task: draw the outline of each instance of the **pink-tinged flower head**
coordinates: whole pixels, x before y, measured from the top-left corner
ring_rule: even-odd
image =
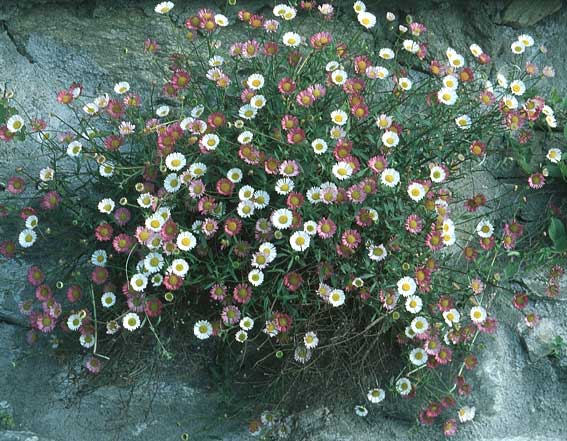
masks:
[[[70,286],[69,286],[66,292],[66,296],[67,300],[71,303],[74,303],[80,300],[82,296],[82,289],[77,285],[72,285]]]
[[[103,362],[99,359],[94,357],[95,356],[89,356],[86,361],[85,364],[86,369],[91,373],[96,375],[96,374],[100,373],[101,370],[103,366]]]
[[[490,334],[494,334],[496,332],[497,328],[497,324],[498,324],[496,319],[492,317],[487,317],[485,321],[481,323],[476,324],[478,330],[484,333]]]
[[[45,284],[41,284],[36,287],[35,294],[36,298],[41,302],[44,302],[52,298],[52,291],[50,287],[49,286]]]
[[[283,77],[278,83],[278,89],[281,94],[287,95],[293,93],[296,89],[296,84],[292,79],[288,77]]]
[[[486,106],[490,106],[494,103],[496,99],[494,95],[491,91],[487,90],[483,90],[480,94],[479,96],[479,100],[482,105]]]
[[[190,80],[191,78],[189,73],[183,70],[176,70],[173,75],[171,79],[171,83],[175,89],[180,90],[187,88],[189,86]]]
[[[260,43],[255,40],[249,40],[247,41],[242,43],[241,48],[241,55],[245,58],[252,58],[256,57],[259,53],[260,47]]]
[[[281,126],[284,131],[288,131],[299,127],[299,119],[296,117],[292,115],[284,115],[281,120]]]
[[[113,233],[113,229],[111,225],[107,223],[105,223],[98,225],[95,229],[95,236],[98,241],[110,241],[112,238]]]
[[[124,104],[120,101],[115,99],[111,99],[108,103],[106,110],[110,117],[114,118],[115,119],[122,119],[123,116],[125,112]]]
[[[447,347],[441,347],[439,351],[435,355],[435,359],[438,363],[442,365],[446,365],[451,362],[452,358],[452,350]]]
[[[224,300],[227,294],[227,289],[225,285],[216,283],[218,284],[215,284],[211,287],[209,292],[212,299],[220,302]]]
[[[33,301],[31,300],[27,300],[20,302],[18,306],[20,313],[26,316],[30,316],[32,314],[33,310]]]
[[[369,109],[367,105],[363,103],[351,106],[351,114],[356,118],[360,120],[366,118],[369,114]]]
[[[491,59],[490,55],[484,52],[478,57],[478,59],[479,63],[483,65],[489,64],[491,60]]]
[[[125,96],[123,100],[124,105],[128,107],[139,107],[141,104],[141,96],[137,94],[130,93]]]
[[[331,219],[323,218],[317,223],[317,234],[323,239],[328,239],[332,237],[335,233],[337,229],[336,225]]]
[[[231,196],[234,190],[235,184],[232,182],[227,178],[222,178],[217,181],[216,186],[216,190],[220,195],[225,196]]]
[[[342,245],[354,250],[360,245],[361,241],[361,236],[358,230],[350,229],[343,232],[341,236],[341,241]]]
[[[233,295],[232,297],[235,302],[242,304],[246,304],[251,300],[252,294],[252,290],[249,285],[244,283],[239,283],[241,284],[236,285],[233,291]]]
[[[188,188],[190,197],[194,199],[198,199],[202,197],[204,194],[206,190],[206,188],[205,184],[201,179],[197,179],[190,182]]]
[[[496,243],[495,240],[494,236],[492,236],[488,238],[480,238],[479,242],[482,249],[486,251],[489,251],[493,249]]]
[[[415,214],[410,214],[407,218],[404,225],[406,230],[411,233],[414,234],[420,234],[423,229],[423,221],[419,216]]]
[[[290,330],[293,322],[291,316],[287,314],[279,312],[275,312],[273,316],[273,321],[275,325],[279,332],[286,332]]]
[[[44,195],[40,203],[41,208],[45,210],[51,210],[56,209],[59,205],[61,203],[62,199],[58,192],[54,191],[50,191]]]
[[[7,142],[11,141],[14,138],[15,134],[9,131],[6,125],[2,125],[1,127],[0,125],[0,140]]]
[[[333,39],[330,33],[328,32],[319,32],[310,37],[310,42],[311,46],[315,49],[322,49],[332,43]]]
[[[431,418],[436,418],[441,414],[443,410],[443,406],[438,402],[431,402],[427,407],[425,411],[427,416]]]
[[[294,128],[290,130],[289,129],[287,136],[287,140],[289,144],[298,144],[302,143],[305,139],[306,135],[304,130],[300,128]]]
[[[305,199],[302,193],[298,192],[292,192],[287,196],[286,200],[286,204],[291,210],[295,210],[300,208],[304,203]]]
[[[181,288],[184,282],[184,278],[172,273],[171,273],[164,276],[163,284],[168,290],[175,291]]]
[[[419,412],[418,417],[419,421],[422,426],[432,426],[435,420],[427,415],[425,410]]]
[[[123,233],[114,237],[112,245],[116,252],[121,253],[128,253],[134,244],[133,237]]]
[[[409,26],[410,32],[411,32],[413,36],[420,36],[428,31],[425,25],[417,22],[412,22]]]
[[[297,94],[296,101],[300,106],[305,107],[309,107],[315,102],[315,98],[312,93],[307,90],[303,90],[298,95]]]
[[[71,104],[74,99],[73,93],[69,90],[62,90],[58,92],[57,97],[57,101],[62,104],[67,105]]]
[[[237,307],[233,305],[229,305],[224,307],[221,314],[221,318],[224,324],[229,326],[235,324],[239,322],[241,317],[241,312]]]
[[[28,282],[29,283],[33,286],[37,287],[39,286],[44,282],[45,278],[45,274],[39,267],[35,266],[31,266],[28,270],[27,274],[27,278]]]
[[[97,267],[92,271],[91,275],[91,279],[96,285],[100,285],[104,284],[108,280],[109,274],[109,272],[107,268],[101,267]]]
[[[127,224],[131,218],[131,214],[129,209],[125,207],[118,207],[114,212],[114,218],[115,220],[118,225],[123,226]]]
[[[0,243],[0,254],[7,258],[11,258],[15,256],[16,248],[16,243],[11,240],[5,240]]]
[[[454,436],[457,432],[458,425],[456,419],[448,419],[443,425],[443,432],[446,437]]]
[[[206,218],[201,225],[201,230],[205,235],[208,239],[214,236],[218,230],[218,221],[212,218]]]
[[[526,325],[530,328],[534,328],[539,323],[540,319],[539,315],[534,311],[532,310],[526,313],[524,320]]]
[[[224,225],[224,229],[225,233],[231,237],[233,237],[239,234],[242,228],[242,221],[239,219],[235,217],[231,217],[231,218],[226,219]]]
[[[218,205],[214,197],[209,196],[205,196],[200,199],[198,203],[197,208],[200,214],[211,214],[214,212]]]
[[[109,136],[105,138],[103,142],[106,149],[110,151],[115,151],[119,149],[123,144],[124,140],[125,139],[116,135],[109,135]]]
[[[281,175],[287,177],[294,177],[300,174],[300,167],[298,162],[294,160],[286,160],[281,163],[279,169]]]
[[[541,189],[545,184],[545,178],[543,174],[539,172],[537,172],[529,176],[528,181],[529,187],[533,189]]]
[[[521,310],[525,308],[528,304],[529,302],[528,295],[524,292],[516,292],[513,297],[512,302],[513,305],[516,309]]]
[[[294,292],[298,290],[301,286],[303,283],[303,278],[299,273],[295,272],[290,272],[290,273],[285,274],[283,282],[286,287],[289,291]]]
[[[56,320],[46,313],[41,313],[43,314],[38,314],[35,320],[35,325],[38,330],[44,333],[49,333],[53,331],[56,325]]]
[[[320,84],[315,84],[313,85],[308,87],[307,90],[313,97],[316,100],[323,98],[326,94],[326,87]]]
[[[18,176],[14,176],[10,178],[9,177],[7,184],[6,190],[11,193],[14,194],[18,194],[22,193],[25,189],[25,183],[24,179]]]
[[[476,140],[471,143],[470,148],[470,152],[474,155],[478,157],[482,157],[485,154],[486,150],[486,144],[478,140]]]
[[[144,52],[152,54],[156,54],[159,49],[159,46],[156,40],[147,38],[144,42]]]

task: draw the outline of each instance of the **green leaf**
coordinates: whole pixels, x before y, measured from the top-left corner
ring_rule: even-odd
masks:
[[[550,223],[548,231],[550,237],[554,244],[555,250],[559,252],[567,251],[567,236],[565,226],[561,220],[555,217],[552,217]]]

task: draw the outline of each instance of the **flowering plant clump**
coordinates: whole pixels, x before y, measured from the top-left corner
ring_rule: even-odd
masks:
[[[299,9],[281,3],[267,15],[228,8],[224,14],[203,8],[183,22],[188,39],[170,56],[160,96],[146,96],[125,81],[90,97],[79,82],[57,93],[57,102],[75,114],[76,122],[52,128],[43,120],[32,118],[12,105],[13,97],[5,92],[0,115],[0,139],[8,144],[25,139],[39,144],[47,159],[37,178],[21,170],[7,181],[8,200],[1,215],[13,220],[12,238],[1,243],[0,250],[6,258],[44,257],[27,271],[31,295],[20,305],[31,326],[30,342],[42,335],[65,335],[90,352],[85,365],[90,372],[98,373],[108,361],[104,348],[121,335],[149,332],[158,338],[161,328],[185,327],[195,340],[218,339],[254,360],[256,368],[293,375],[339,365],[364,388],[355,412],[363,417],[373,407],[398,398],[414,400],[422,425],[439,421],[448,437],[475,415],[466,374],[478,365],[474,349],[480,334],[494,334],[498,321],[491,309],[495,297],[509,293],[515,308],[525,311],[527,324],[536,322],[527,296],[508,283],[515,273],[496,269],[521,255],[525,234],[518,207],[504,221],[498,215],[498,196],[478,192],[474,183],[461,185],[470,172],[492,157],[499,161],[503,144],[530,146],[535,129],[550,132],[558,126],[553,108],[535,91],[538,83],[554,72],[546,66],[539,75],[539,51],[531,35],[521,35],[510,44],[513,62],[498,64],[473,41],[469,48],[447,48],[444,54],[430,54],[426,25],[408,20],[400,25],[390,12],[382,22],[357,0],[352,11],[302,0]],[[517,201],[548,184],[545,172],[533,171],[516,189]],[[554,249],[542,238],[549,261],[559,255],[565,231],[560,207],[556,207]],[[270,413],[250,425],[251,434],[267,433],[278,426]],[[240,41],[219,41],[231,22],[240,23],[248,36]],[[143,43],[150,62],[160,64],[161,42],[149,38]],[[350,36],[339,33],[333,23],[350,15],[357,27]],[[547,165],[567,166],[559,145],[547,151]],[[167,21],[175,4],[163,1],[154,8]],[[556,281],[564,270],[558,265],[552,269]],[[390,350],[391,364],[379,353]],[[57,246],[40,244],[57,237]]]

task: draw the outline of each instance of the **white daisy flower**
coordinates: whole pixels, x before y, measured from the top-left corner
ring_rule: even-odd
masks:
[[[173,9],[174,5],[174,3],[170,1],[164,1],[166,2],[161,2],[155,6],[154,11],[159,14],[166,14]]]
[[[250,89],[254,90],[258,90],[262,88],[264,86],[265,82],[264,76],[258,73],[257,73],[250,75],[247,80],[247,84]]]
[[[368,66],[365,72],[368,77],[372,79],[385,79],[388,77],[389,73],[388,69],[385,68],[380,66]]]
[[[37,235],[34,230],[30,229],[23,229],[25,230],[21,231],[18,237],[18,241],[20,246],[24,248],[28,248],[32,246],[36,241],[37,239]]]
[[[353,5],[354,12],[358,14],[366,11],[366,6],[362,1],[358,0]]]
[[[311,236],[315,236],[317,233],[317,222],[313,221],[308,221],[304,223],[303,227],[303,231],[310,235]]]
[[[187,261],[185,259],[179,258],[178,259],[174,259],[171,263],[169,270],[174,274],[180,277],[185,277],[189,269],[189,265]]]
[[[292,211],[288,209],[283,208],[274,211],[271,216],[271,221],[275,228],[279,230],[287,229],[291,226],[293,219],[293,215]]]
[[[156,252],[152,252],[147,254],[143,262],[145,267],[148,272],[152,274],[158,272],[163,268],[164,262],[164,258],[160,253]]]
[[[448,75],[444,77],[442,81],[445,88],[453,90],[456,90],[458,87],[458,80],[455,76],[451,75]]]
[[[94,347],[95,341],[94,335],[90,334],[84,334],[80,336],[79,341],[82,347],[89,348]]]
[[[130,89],[130,84],[127,82],[120,82],[114,85],[114,91],[118,94],[122,94],[127,93]]]
[[[404,77],[398,79],[398,84],[402,90],[408,91],[411,90],[413,82],[408,78]]]
[[[403,48],[407,51],[413,54],[417,53],[418,52],[420,48],[418,43],[413,40],[409,39],[407,39],[403,41]]]
[[[298,34],[294,32],[287,32],[283,35],[282,40],[285,46],[294,48],[299,46],[301,43],[301,36]]]
[[[340,69],[337,69],[332,72],[331,77],[332,82],[336,85],[343,85],[346,81],[348,79],[348,75],[347,74],[344,70]]]
[[[207,166],[203,163],[197,162],[192,164],[189,168],[189,172],[192,178],[197,178],[201,177],[205,175],[207,171]]]
[[[229,22],[227,17],[225,15],[221,14],[217,14],[214,16],[214,20],[216,24],[220,27],[224,27],[228,26]]]
[[[403,396],[407,395],[411,392],[412,388],[411,382],[408,378],[402,377],[395,384],[396,389],[399,394]]]
[[[294,187],[294,183],[291,179],[287,178],[282,178],[277,181],[275,185],[275,192],[281,195],[286,195],[293,191]]]
[[[373,28],[375,26],[376,22],[376,17],[374,14],[364,11],[359,13],[358,13],[357,17],[358,21],[364,28],[369,29]]]
[[[75,331],[79,329],[81,327],[82,323],[82,319],[80,314],[76,313],[70,315],[67,320],[67,326],[71,331]]]
[[[382,171],[380,178],[382,184],[388,187],[394,187],[398,184],[400,180],[400,176],[398,172],[394,169],[390,168],[387,168]]]
[[[185,231],[178,234],[176,241],[177,246],[180,250],[185,251],[189,251],[193,249],[197,244],[196,237],[190,231]]]
[[[248,333],[244,330],[240,330],[236,333],[235,338],[237,342],[244,343],[248,338]]]
[[[208,60],[208,62],[209,66],[214,67],[219,67],[223,65],[224,63],[224,59],[222,56],[216,55],[212,57]]]
[[[114,174],[114,165],[110,162],[105,162],[99,166],[99,172],[100,176],[105,177],[112,177]]]
[[[331,305],[335,307],[339,307],[345,303],[345,294],[343,290],[334,288],[330,291],[328,296],[328,300]]]
[[[158,107],[156,111],[156,115],[160,117],[164,117],[168,115],[170,111],[170,107],[166,105],[161,105],[163,106]]]
[[[168,169],[172,171],[178,171],[185,167],[186,163],[186,158],[182,153],[176,152],[168,154],[165,160],[165,164]]]
[[[141,323],[140,318],[137,313],[131,312],[126,314],[125,314],[122,321],[122,324],[125,329],[129,331],[133,331],[140,327]]]
[[[42,182],[45,182],[52,181],[54,177],[54,170],[50,167],[46,167],[42,169],[41,169],[39,173],[39,177]]]
[[[457,126],[461,129],[465,130],[470,128],[472,126],[472,122],[471,118],[467,115],[462,115],[454,119]]]
[[[486,219],[483,219],[477,224],[476,229],[478,235],[482,238],[489,238],[493,235],[494,231],[494,228],[490,221]]]
[[[108,94],[104,94],[96,98],[95,99],[94,101],[95,105],[99,107],[99,109],[101,109],[107,107],[110,100],[110,98]]]
[[[35,215],[31,215],[27,217],[25,221],[25,227],[28,229],[34,229],[38,226],[39,220],[37,216]]]
[[[395,54],[393,50],[389,48],[381,48],[379,51],[379,55],[382,59],[389,60],[394,58],[395,56]]]
[[[254,214],[255,208],[253,201],[249,200],[244,200],[238,203],[237,210],[238,215],[242,218],[248,218],[252,216]]]
[[[257,114],[257,109],[256,109],[249,104],[244,104],[246,105],[241,106],[239,110],[239,116],[242,118],[247,120],[251,120],[255,118]]]
[[[361,405],[357,405],[356,407],[355,405],[355,413],[356,415],[361,417],[365,417],[368,415],[368,411],[366,407]]]
[[[309,349],[313,349],[317,347],[319,343],[319,340],[315,332],[310,332],[305,333],[303,340],[305,347]]]
[[[460,422],[463,423],[473,420],[475,416],[476,412],[476,411],[475,407],[463,406],[458,412],[458,417]]]
[[[546,122],[550,128],[555,128],[557,127],[557,123],[556,119],[554,115],[549,115],[545,117]]]
[[[261,109],[265,106],[266,102],[266,98],[262,95],[255,95],[255,96],[251,98],[250,103],[251,106],[256,109]]]
[[[445,87],[441,89],[440,89],[437,94],[438,101],[446,105],[453,105],[457,102],[458,96],[454,89],[450,89],[450,88]]]
[[[193,330],[194,334],[198,339],[203,340],[210,338],[213,333],[213,329],[212,324],[208,321],[204,320],[200,320],[195,323],[194,328]]]
[[[156,273],[151,278],[151,282],[153,287],[160,287],[163,281],[163,275]]]
[[[255,191],[253,187],[249,185],[244,185],[246,186],[241,187],[238,194],[241,201],[244,200],[252,200],[254,196]]]
[[[271,263],[277,256],[277,250],[275,246],[271,243],[269,242],[263,242],[259,247],[259,251],[266,257],[267,263]]]
[[[238,183],[242,180],[243,174],[242,170],[238,168],[233,168],[227,171],[226,177],[233,183]]]
[[[334,110],[336,111],[331,112],[331,119],[333,123],[342,126],[346,124],[348,120],[348,116],[345,111],[339,110]]]
[[[453,67],[458,68],[463,67],[465,63],[465,61],[463,56],[459,54],[455,54],[449,58],[449,62]]]
[[[331,138],[336,140],[344,138],[346,135],[346,131],[340,126],[332,126],[329,130],[329,135]]]
[[[550,148],[547,153],[546,158],[553,163],[557,163],[561,161],[562,156],[562,152],[560,149],[556,148]]]
[[[519,105],[518,101],[514,96],[510,95],[504,95],[501,100],[502,100],[503,104],[510,109],[517,109]]]
[[[430,172],[430,179],[435,183],[441,183],[445,181],[446,177],[446,172],[444,168],[436,165],[436,166],[431,167]]]
[[[295,251],[305,251],[310,245],[310,238],[309,234],[308,234],[303,231],[295,231],[291,236],[289,240],[291,248]]]
[[[98,211],[104,214],[108,214],[112,212],[113,211],[115,207],[115,203],[112,199],[108,198],[103,198],[98,204]]]
[[[428,359],[428,355],[424,349],[420,348],[415,348],[410,352],[409,357],[410,361],[413,365],[417,366],[421,366],[427,363]]]
[[[101,303],[104,308],[109,308],[113,306],[116,302],[116,297],[114,293],[112,292],[106,292],[102,295],[101,299]]]
[[[313,187],[307,190],[306,196],[307,200],[312,204],[317,204],[321,202],[321,189],[318,187]]]
[[[244,331],[248,331],[252,329],[254,325],[254,321],[251,317],[245,316],[247,317],[244,317],[240,320],[239,325]]]
[[[220,142],[220,139],[218,135],[214,134],[205,134],[201,139],[201,143],[207,150],[212,151],[216,149]]]
[[[397,285],[398,293],[405,297],[413,295],[416,291],[417,286],[415,280],[410,277],[406,276],[398,280]]]
[[[478,58],[479,56],[483,54],[483,51],[481,47],[477,44],[471,44],[469,48],[472,55]]]
[[[415,314],[419,313],[422,309],[423,305],[423,301],[420,297],[415,295],[410,295],[412,296],[408,296],[405,303],[405,307],[407,311],[413,314]]]
[[[345,180],[351,177],[354,170],[350,164],[350,163],[343,161],[341,161],[337,163],[332,167],[332,172],[335,177],[340,180]]]
[[[95,104],[97,103],[91,102],[93,103],[88,103],[83,106],[82,110],[86,113],[90,115],[94,115],[99,112],[99,107]]]
[[[73,157],[78,157],[80,154],[82,150],[82,144],[78,141],[72,141],[68,146],[66,151],[68,156]]]
[[[262,209],[268,206],[270,201],[270,197],[268,192],[261,190],[256,190],[254,193],[252,200],[256,209]]]
[[[371,260],[376,261],[380,261],[384,260],[387,256],[387,251],[384,245],[383,244],[377,245],[372,244],[368,246],[368,255]]]
[[[379,388],[374,388],[368,391],[367,397],[370,402],[376,404],[382,402],[385,398],[385,392],[383,389]]]
[[[428,320],[421,316],[418,316],[413,319],[410,325],[412,330],[415,334],[421,334],[427,331],[429,327],[429,325]]]
[[[144,291],[147,286],[148,280],[146,276],[138,273],[138,274],[133,275],[131,279],[130,280],[130,285],[135,291],[140,292]]]
[[[409,185],[408,186],[407,192],[409,196],[413,201],[418,202],[422,200],[425,196],[426,192],[424,187],[421,183],[414,182]]]
[[[391,12],[387,12],[386,15],[386,20],[390,22],[392,22],[396,20],[396,18],[395,14]]]
[[[398,145],[399,143],[399,137],[397,133],[393,131],[387,130],[383,133],[383,134],[381,138],[383,144],[387,147],[394,147]]]
[[[339,63],[338,62],[333,60],[334,61],[330,61],[326,64],[325,69],[327,72],[331,72],[341,67]]]
[[[519,54],[523,54],[525,51],[525,46],[523,42],[521,41],[516,41],[512,43],[511,46],[512,53],[519,55]]]
[[[248,274],[248,281],[254,286],[259,286],[263,283],[264,279],[264,275],[263,272],[257,269],[252,269]]]
[[[168,175],[167,175],[165,179],[164,180],[164,187],[166,191],[170,193],[174,193],[178,191],[180,188],[182,183],[179,177],[176,173],[172,173]]]
[[[526,90],[526,87],[523,81],[519,80],[515,80],[510,83],[510,88],[511,92],[515,95],[520,96],[524,94]]]
[[[453,234],[455,230],[455,226],[453,221],[450,219],[448,218],[444,220],[442,226],[442,232],[445,234]]]
[[[248,144],[252,142],[253,138],[253,133],[247,130],[242,132],[241,132],[238,137],[237,140],[240,144]]]
[[[103,267],[106,265],[107,261],[107,255],[106,251],[101,249],[102,250],[96,250],[92,253],[91,258],[91,264],[95,265],[96,266]]]
[[[477,324],[483,323],[486,319],[487,317],[487,313],[485,309],[481,306],[475,306],[471,308],[470,313],[470,317],[473,322]]]
[[[442,313],[443,317],[446,324],[450,327],[452,327],[454,323],[458,323],[460,320],[460,314],[458,310],[454,308],[451,309]]]

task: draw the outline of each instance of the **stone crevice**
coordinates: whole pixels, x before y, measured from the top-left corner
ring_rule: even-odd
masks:
[[[27,50],[24,43],[20,41],[10,29],[6,21],[1,19],[0,24],[0,30],[4,31],[18,53],[23,57],[27,59],[30,64],[34,64],[36,62],[32,56]]]

